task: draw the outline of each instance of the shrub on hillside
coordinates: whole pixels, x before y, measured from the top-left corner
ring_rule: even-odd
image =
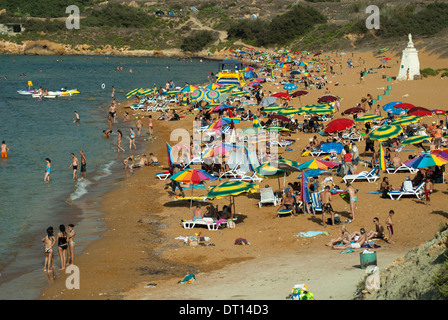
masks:
[[[184,38],[181,44],[181,49],[184,51],[197,52],[201,50],[211,43],[216,39],[211,31],[203,30],[201,30],[192,35],[188,36]]]

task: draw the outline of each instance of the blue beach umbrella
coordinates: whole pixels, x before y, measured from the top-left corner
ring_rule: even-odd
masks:
[[[399,104],[403,102],[395,101],[394,102],[390,102],[382,106],[383,110],[389,113],[390,113],[394,110],[395,110],[394,106]]]
[[[296,75],[301,74],[301,72],[297,70],[295,70],[291,72],[290,75]]]
[[[321,146],[320,150],[321,150],[327,153],[335,153],[340,154],[344,147],[341,143],[329,142],[331,143],[326,143]]]
[[[283,88],[283,89],[288,90],[293,90],[297,89],[297,85],[290,83],[286,84]]]

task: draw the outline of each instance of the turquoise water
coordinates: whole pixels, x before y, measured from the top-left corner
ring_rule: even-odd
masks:
[[[163,86],[169,80],[173,80],[176,86],[184,86],[185,82],[192,84],[205,83],[210,72],[216,73],[218,62],[193,60],[185,61],[167,58],[72,56],[63,57],[49,56],[10,56],[0,56],[0,141],[5,140],[9,148],[8,159],[0,161],[0,299],[34,299],[48,282],[42,271],[43,255],[42,239],[48,226],[53,226],[56,234],[60,224],[75,223],[78,243],[86,245],[90,241],[97,238],[102,226],[98,221],[101,214],[98,210],[98,201],[105,192],[114,187],[123,175],[121,167],[123,156],[116,153],[116,134],[106,141],[102,133],[107,125],[108,106],[111,102],[111,87],[115,86],[115,96],[119,102],[125,101],[124,92],[139,87]],[[30,79],[36,88],[42,86],[50,91],[62,88],[77,89],[81,94],[66,98],[47,99],[39,100],[30,96],[18,95],[17,90],[25,88]],[[70,168],[72,151],[80,159],[79,150],[84,150],[87,158],[87,179],[74,183]],[[52,160],[50,183],[43,182],[46,156]],[[119,119],[113,130],[121,128],[126,136],[128,126]],[[73,123],[74,110],[81,116],[80,124]],[[138,146],[145,146],[142,136],[137,142]],[[117,72],[117,66],[124,68],[122,72]],[[125,137],[123,147],[128,148]],[[59,267],[57,257],[54,266]]]

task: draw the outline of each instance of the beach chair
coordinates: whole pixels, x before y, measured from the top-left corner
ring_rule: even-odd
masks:
[[[393,200],[398,200],[403,196],[415,196],[418,198],[416,199],[421,199],[423,197],[424,193],[424,186],[425,182],[422,182],[416,187],[411,190],[395,190],[388,192],[389,197]]]
[[[183,227],[186,229],[191,229],[197,226],[205,226],[209,229],[207,230],[215,231],[219,229],[221,227],[226,227],[228,223],[228,221],[224,219],[217,220],[210,217],[204,217],[203,219],[191,220],[182,220]]]
[[[352,141],[359,141],[363,140],[363,136],[362,135],[358,133],[350,132],[350,133],[342,135],[342,139],[348,139]]]
[[[237,177],[231,178],[228,180],[233,181],[237,181],[256,182],[262,182],[263,180],[263,178],[259,177],[255,171],[253,172],[240,172]]]
[[[327,154],[327,152],[322,151],[324,150],[319,149],[315,149],[311,151],[310,150],[310,155],[314,157],[318,157],[323,154]]]
[[[171,174],[168,172],[159,172],[161,173],[156,173],[156,176],[161,180],[166,180]]]
[[[343,179],[345,183],[349,182],[351,183],[355,181],[355,180],[364,181],[368,181],[369,183],[374,182],[378,179],[379,179],[379,175],[377,173],[379,170],[378,166],[373,167],[370,171],[363,171],[357,174],[345,175]]]
[[[315,214],[319,212],[322,213],[322,204],[320,200],[319,199],[319,192],[313,192],[315,193],[311,193],[312,209],[313,214]]]
[[[275,207],[280,202],[280,198],[279,200],[274,193],[272,188],[262,188],[261,190],[260,188],[260,193],[261,199],[258,204],[259,206],[260,209],[264,203],[265,204],[272,203]]]
[[[390,167],[386,168],[387,173],[392,174],[394,174],[398,172],[406,172],[406,171],[411,173],[414,174],[418,172],[418,169],[413,168],[408,166],[404,164],[400,165],[402,166],[396,167]]]

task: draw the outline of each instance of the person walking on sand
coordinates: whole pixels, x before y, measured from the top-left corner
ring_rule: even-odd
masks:
[[[46,163],[46,167],[45,171],[44,180],[45,182],[49,182],[50,181],[49,177],[51,172],[51,160],[48,158],[45,159]]]
[[[141,119],[138,117],[137,116],[136,121],[135,123],[138,131],[137,134],[137,136],[140,136],[141,135],[142,123]]]
[[[74,252],[75,244],[74,237],[76,236],[76,232],[74,230],[74,226],[73,224],[69,224],[68,227],[68,234],[67,239],[68,249],[67,254],[68,252],[67,258],[67,262],[69,265],[73,265],[74,263]]]
[[[349,194],[350,202],[350,207],[352,218],[350,222],[350,220],[346,221],[349,222],[349,223],[354,220],[355,220],[355,212],[356,204],[358,200],[357,195],[356,197],[357,190],[352,186],[350,182],[347,182],[346,184],[347,188],[345,191]]]
[[[152,116],[153,115],[149,115],[148,126],[148,131],[151,136],[153,135],[153,131],[154,123]]]
[[[427,178],[426,177],[424,187],[425,197],[426,205],[430,205],[430,195],[433,191],[433,184],[431,179]]]
[[[330,186],[327,185],[322,192],[319,193],[319,199],[322,203],[322,222],[324,227],[326,227],[326,223],[325,216],[328,212],[331,216],[331,221],[333,226],[334,224],[334,211],[330,202],[332,198],[330,190]]]
[[[42,240],[43,243],[44,241],[44,249],[45,259],[43,272],[50,272],[53,268],[53,247],[55,243],[55,238],[53,234],[53,227],[49,227],[48,229],[47,227],[47,234]]]
[[[393,241],[391,240],[394,233],[393,226],[394,228],[394,224],[392,218],[394,214],[394,210],[390,210],[389,213],[389,214],[386,219],[386,227],[388,231],[388,235],[387,240],[388,243],[393,243]]]
[[[82,150],[80,150],[81,159],[80,176],[80,177],[84,177],[85,180],[86,178],[86,157]]]
[[[133,145],[136,150],[135,139],[135,131],[134,133],[133,128],[130,128],[129,141],[129,147],[131,151]]]
[[[5,159],[7,158],[7,154],[9,150],[9,149],[5,141],[3,140],[0,148],[1,150],[1,157]]]
[[[124,152],[125,152],[125,148],[124,150],[121,146],[121,143],[123,135],[121,131],[121,130],[118,129],[117,131],[118,135],[117,142],[118,148],[118,152],[120,152],[120,150]]]
[[[79,162],[77,158],[74,153],[71,153],[72,161],[68,169],[73,168],[73,180],[76,181],[78,180],[77,175],[77,173]]]
[[[58,244],[58,253],[60,258],[61,268],[58,270],[64,270],[67,262],[67,251],[68,247],[67,240],[67,234],[66,229],[64,225],[60,225],[59,228],[59,233],[57,234],[56,241]]]

